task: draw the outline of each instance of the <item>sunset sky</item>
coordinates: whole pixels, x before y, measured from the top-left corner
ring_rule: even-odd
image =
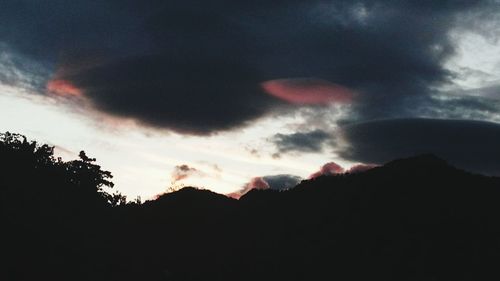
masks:
[[[148,200],[174,186],[191,185],[226,194],[241,193],[250,188],[285,188],[311,176],[348,171],[352,166],[382,164],[395,158],[431,152],[462,168],[487,175],[500,175],[500,0],[471,1],[311,0],[242,1],[148,0],[71,1],[1,0],[0,5],[0,130],[21,133],[32,139],[55,146],[56,155],[66,160],[76,159],[79,151],[84,150],[114,176],[115,188],[132,199],[138,196]]]

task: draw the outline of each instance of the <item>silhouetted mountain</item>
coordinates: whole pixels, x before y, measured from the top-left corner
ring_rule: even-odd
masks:
[[[445,169],[455,169],[446,162],[446,161],[432,154],[423,154],[408,158],[394,160],[384,165],[386,168],[391,167],[399,167],[403,169],[418,169],[416,168],[425,169],[436,169],[440,168]]]
[[[500,276],[497,269],[500,255],[500,178],[472,174],[452,167],[443,160],[431,155],[423,155],[394,161],[361,173],[324,176],[301,182],[296,188],[285,191],[251,190],[238,201],[206,190],[185,188],[144,203],[125,204],[123,196],[105,193],[100,186],[113,184],[107,181],[111,177],[82,152],[80,160],[65,162],[53,158],[51,148],[27,141],[20,136],[4,135],[0,140],[0,193],[2,232],[1,254],[5,262],[0,265],[0,280],[298,280],[497,280]]]

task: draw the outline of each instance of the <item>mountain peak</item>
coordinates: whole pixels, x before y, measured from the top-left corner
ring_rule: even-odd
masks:
[[[426,154],[422,154],[406,158],[403,158],[391,161],[384,165],[384,167],[402,167],[416,169],[426,168],[424,169],[433,168],[453,168],[448,162],[441,158],[433,154],[428,153]]]

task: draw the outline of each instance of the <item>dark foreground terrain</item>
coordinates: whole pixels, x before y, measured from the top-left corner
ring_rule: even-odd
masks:
[[[209,191],[186,188],[174,193],[164,195],[153,201],[124,204],[124,198],[118,194],[111,195],[102,189],[111,186],[109,173],[104,171],[82,152],[80,160],[65,162],[55,159],[51,147],[37,145],[17,135],[0,134],[0,194],[1,244],[0,280],[146,280],[440,280],[500,280],[500,179],[472,174],[447,165],[444,161],[429,154],[395,161],[363,173],[323,177],[303,182],[293,189],[285,192],[252,190],[238,201]]]

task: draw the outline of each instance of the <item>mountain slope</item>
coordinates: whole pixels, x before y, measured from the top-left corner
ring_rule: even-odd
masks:
[[[58,173],[48,173],[29,163],[17,160],[15,167],[4,164],[9,171],[0,185],[2,208],[0,216],[3,227],[2,254],[7,262],[2,265],[6,280],[32,280],[36,278],[56,280],[327,280],[495,280],[500,277],[497,268],[500,256],[500,178],[472,174],[450,166],[444,161],[431,155],[421,156],[397,160],[362,173],[325,176],[302,182],[295,188],[287,191],[252,190],[238,201],[206,190],[186,188],[145,203],[103,207],[100,196],[87,196],[77,199],[78,205],[68,204],[75,201],[75,192],[64,193],[64,184],[57,179]],[[16,180],[26,169],[26,164],[31,174],[40,175],[37,186],[28,179]],[[50,183],[58,183],[57,188],[52,188]],[[17,159],[14,152],[9,159]]]
[[[471,174],[451,167],[442,160],[430,155],[423,155],[417,157],[393,161],[384,166],[360,174],[328,176],[302,182],[297,188],[284,192],[265,190],[253,190],[219,215],[217,221],[208,213],[198,218],[206,224],[193,225],[190,221],[182,230],[186,232],[176,237],[180,249],[173,255],[186,260],[175,267],[187,279],[197,280],[203,276],[213,276],[229,280],[235,276],[240,280],[323,280],[322,276],[347,280],[373,279],[388,280],[469,280],[487,276],[493,273],[500,251],[499,237],[500,229],[500,179]],[[157,230],[167,238],[171,224],[158,224]],[[183,204],[180,208],[179,221],[189,218],[181,214],[193,206]],[[170,244],[153,250],[162,253],[172,250]],[[203,203],[209,206],[217,199],[214,195]],[[195,244],[190,238],[194,232],[198,238]],[[193,261],[193,256],[202,258],[198,263]],[[155,213],[158,218],[166,215]]]

